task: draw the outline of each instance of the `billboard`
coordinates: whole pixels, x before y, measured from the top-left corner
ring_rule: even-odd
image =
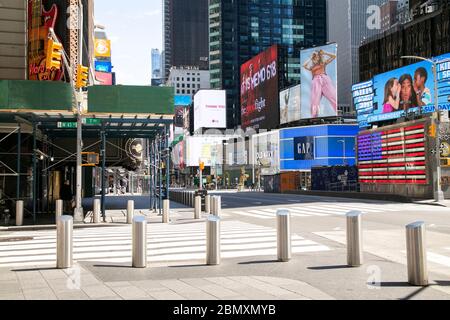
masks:
[[[194,132],[201,128],[213,128],[222,129],[226,128],[226,90],[200,90],[194,97]]]
[[[112,57],[111,56],[111,42],[110,40],[102,39],[95,39],[94,48],[95,53],[95,57],[108,58]]]
[[[198,167],[200,162],[204,162],[206,167],[210,167],[217,162],[217,156],[214,154],[216,150],[216,145],[222,145],[223,141],[231,138],[231,136],[227,136],[187,136],[185,142],[186,140],[186,153],[185,162],[187,167]]]
[[[105,72],[112,72],[112,63],[109,61],[97,61],[99,60],[95,61],[95,69],[96,71]]]
[[[353,86],[353,96],[358,115],[358,119],[361,128],[368,127],[373,123],[381,122],[401,118],[410,114],[419,115],[432,113],[435,109],[435,95],[433,69],[433,64],[428,61],[422,61],[417,63],[393,70],[376,76],[370,81]],[[438,89],[438,104],[441,111],[450,109],[450,53],[436,58],[437,63]]]
[[[175,95],[174,98],[174,105],[177,106],[190,106],[192,103],[192,97],[189,95]]]
[[[299,85],[280,92],[280,125],[286,124],[300,120],[301,120],[301,86]]]
[[[95,74],[96,80],[97,80],[101,83],[98,85],[113,85],[113,75],[112,73],[100,72],[96,71]]]
[[[243,129],[250,127],[257,129],[275,129],[279,124],[279,113],[278,64],[278,46],[274,45],[267,50],[248,61],[242,65],[240,74],[241,80],[241,88],[240,92],[241,96],[241,125]]]
[[[301,76],[301,119],[309,119],[331,117],[335,117],[338,115],[337,104],[337,44],[331,44],[325,46],[302,50],[300,58],[302,67]]]
[[[260,169],[261,175],[266,176],[278,174],[280,171],[280,142],[279,131],[272,131],[272,132],[257,134],[252,136],[252,147],[253,151],[251,155],[253,163]]]

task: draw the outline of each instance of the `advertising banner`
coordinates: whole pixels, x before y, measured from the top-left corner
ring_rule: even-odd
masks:
[[[353,96],[354,102],[358,115],[358,121],[361,128],[369,127],[373,123],[397,119],[408,116],[410,114],[419,115],[432,113],[435,109],[435,95],[433,69],[433,64],[428,61],[421,61],[421,62],[410,65],[375,76],[373,80],[353,86]],[[438,99],[439,110],[444,111],[450,110],[450,53],[436,58],[437,63]]]
[[[215,145],[222,145],[223,141],[229,139],[231,136],[187,136],[185,142],[186,140],[186,156],[185,160],[188,167],[198,167],[200,162],[204,162],[205,166],[208,167],[212,166],[213,160],[217,161],[217,157],[213,154],[216,149]]]
[[[275,44],[267,50],[248,61],[241,66],[241,120],[241,125],[244,130],[249,127],[256,129],[275,129],[279,124],[279,99],[278,76],[278,48]]]
[[[272,132],[253,135],[252,140],[253,154],[252,152],[253,162],[257,168],[261,168],[261,175],[265,176],[278,174],[280,171],[280,142],[279,131]]]
[[[226,128],[226,90],[200,90],[194,97],[194,131],[195,131],[201,128],[222,129]]]
[[[300,57],[302,69],[301,76],[301,119],[309,119],[331,117],[335,117],[338,115],[337,104],[337,44],[331,44],[325,46],[313,48],[301,51],[301,57]]]
[[[95,61],[95,70],[101,72],[105,72],[109,73],[112,72],[112,63],[108,61]]]
[[[111,73],[100,72],[96,71],[95,74],[96,79],[101,83],[98,85],[113,85],[113,74]]]
[[[111,42],[110,40],[102,39],[95,39],[94,49],[95,51],[95,57],[106,58],[110,58],[111,56]]]
[[[174,105],[177,106],[190,106],[192,103],[192,97],[189,95],[175,95],[174,98]]]
[[[314,160],[315,158],[315,137],[296,137],[298,138],[294,138],[294,159],[297,160]]]
[[[286,124],[300,120],[301,120],[301,86],[299,85],[280,92],[280,125]]]

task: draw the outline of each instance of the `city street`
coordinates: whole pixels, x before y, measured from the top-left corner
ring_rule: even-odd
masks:
[[[222,192],[222,208],[221,241],[222,263],[218,266],[205,266],[205,221],[193,220],[193,209],[172,202],[171,223],[162,225],[158,216],[140,211],[148,216],[148,251],[149,269],[131,269],[131,226],[117,222],[109,227],[79,228],[74,229],[74,252],[75,268],[64,271],[54,269],[56,256],[56,230],[6,231],[0,233],[0,299],[192,299],[196,300],[235,299],[450,299],[450,226],[447,221],[450,208],[440,206],[304,196],[244,192],[240,193]],[[427,226],[428,267],[431,285],[427,287],[412,287],[407,282],[405,225],[417,221],[425,221]],[[365,261],[361,268],[346,268],[346,212],[360,209],[364,214],[363,220]],[[276,262],[276,211],[279,207],[289,209],[291,217],[293,259],[286,263]]]

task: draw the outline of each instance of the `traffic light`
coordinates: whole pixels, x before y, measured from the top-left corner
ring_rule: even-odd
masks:
[[[62,51],[63,47],[62,44],[55,42],[51,39],[49,39],[48,42],[47,46],[46,59],[46,68],[49,69],[55,69],[60,70],[62,66]]]
[[[79,89],[87,86],[88,85],[89,73],[89,68],[78,64],[77,69],[76,84],[76,88]]]
[[[436,138],[436,126],[433,122],[431,125],[430,123],[429,129],[428,136],[434,138]]]
[[[201,162],[199,166],[201,171],[204,171],[205,167],[205,166],[204,162]]]

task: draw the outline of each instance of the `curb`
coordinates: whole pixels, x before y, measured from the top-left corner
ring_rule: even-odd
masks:
[[[36,226],[20,226],[4,227],[0,227],[0,232],[7,232],[28,231],[35,231],[52,230],[56,230],[56,225],[38,225]],[[122,223],[123,224],[74,224],[73,227],[75,229],[87,229],[91,228],[110,227],[115,227],[127,225]]]

